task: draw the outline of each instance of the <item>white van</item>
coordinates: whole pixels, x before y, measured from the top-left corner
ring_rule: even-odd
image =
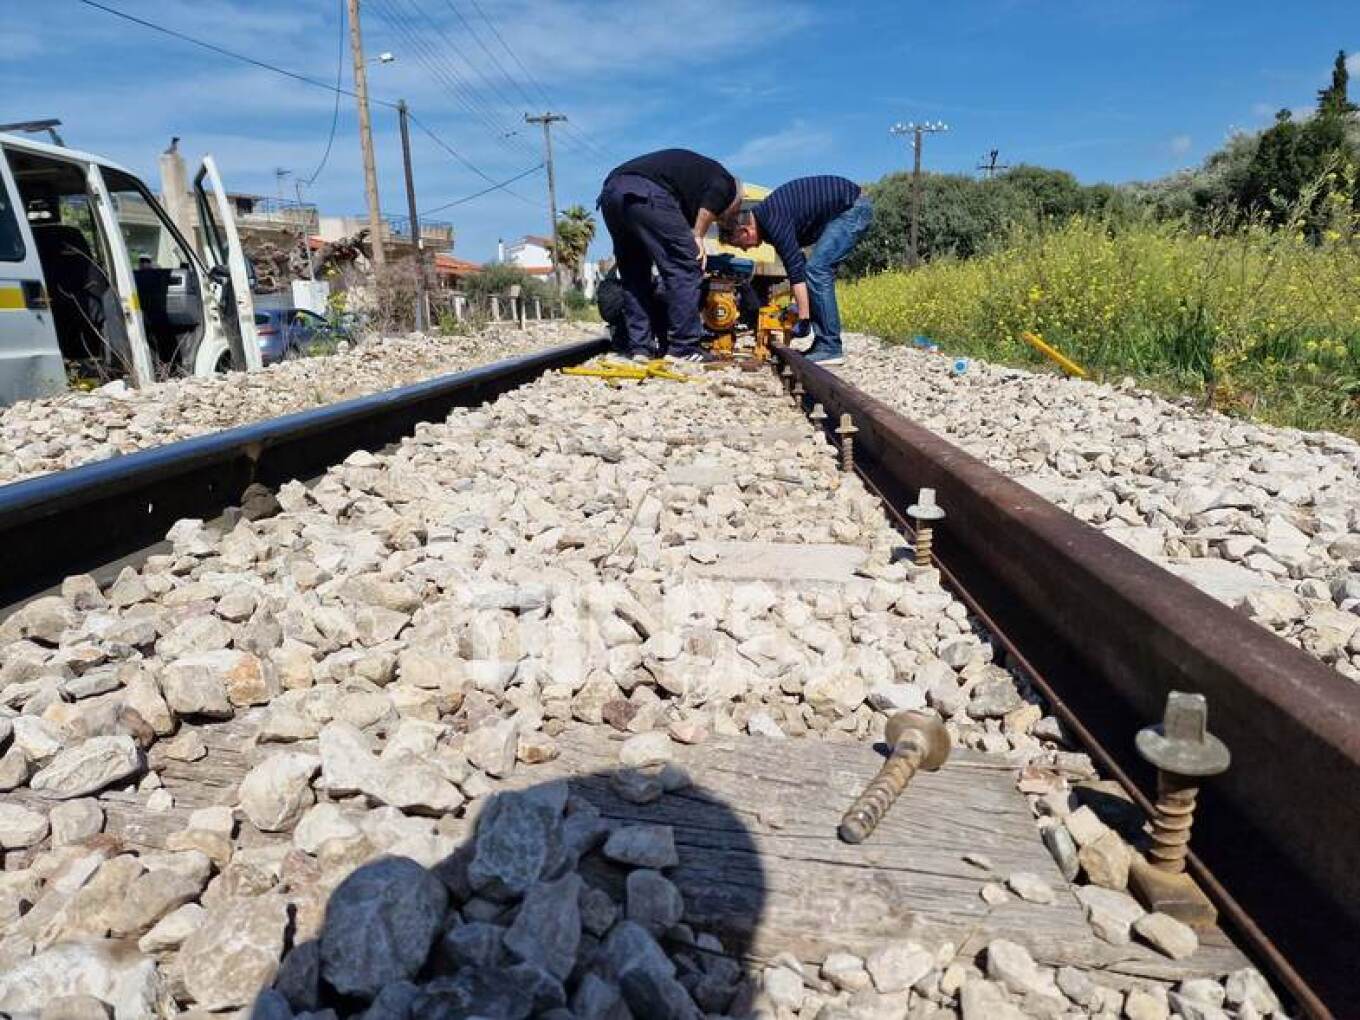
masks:
[[[233,368],[247,371],[260,366],[248,269],[224,189],[212,158],[206,156],[193,184],[203,251],[183,235],[144,183],[132,173],[97,156],[13,134],[0,134],[0,406],[64,390],[72,380],[108,381],[120,378],[137,387],[174,374],[208,375]]]

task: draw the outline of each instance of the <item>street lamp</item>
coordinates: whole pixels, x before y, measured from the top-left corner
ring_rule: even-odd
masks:
[[[949,130],[948,124],[938,121],[926,121],[924,122],[897,122],[890,127],[890,134],[897,136],[910,135],[914,155],[909,262],[912,267],[919,265],[919,254],[918,237],[921,202],[921,153],[924,134],[945,132]]]

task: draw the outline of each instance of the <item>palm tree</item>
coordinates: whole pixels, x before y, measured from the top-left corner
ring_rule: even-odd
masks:
[[[596,233],[596,223],[590,211],[578,204],[564,210],[556,226],[557,258],[570,272],[578,287],[581,279],[581,270],[588,248]]]

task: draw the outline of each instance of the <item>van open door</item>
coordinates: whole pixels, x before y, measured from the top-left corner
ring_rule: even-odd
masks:
[[[39,256],[24,213],[24,208],[10,172],[4,150],[0,148],[0,408],[19,400],[62,392],[66,387],[66,375]]]
[[[222,321],[230,346],[230,365],[240,370],[257,370],[262,364],[257,339],[249,272],[232,210],[212,156],[205,156],[194,181],[195,196],[203,238],[204,254],[210,268],[209,275],[217,297]],[[202,353],[193,366],[195,374],[210,372],[226,352],[207,350]]]

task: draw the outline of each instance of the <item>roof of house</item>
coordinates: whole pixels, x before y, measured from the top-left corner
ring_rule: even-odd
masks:
[[[551,239],[541,235],[525,235],[522,239],[522,243],[533,244],[545,248],[550,248],[554,245]]]
[[[435,253],[435,266],[436,272],[449,275],[466,275],[478,272],[483,268],[480,264],[467,260],[461,259],[449,254]]]

